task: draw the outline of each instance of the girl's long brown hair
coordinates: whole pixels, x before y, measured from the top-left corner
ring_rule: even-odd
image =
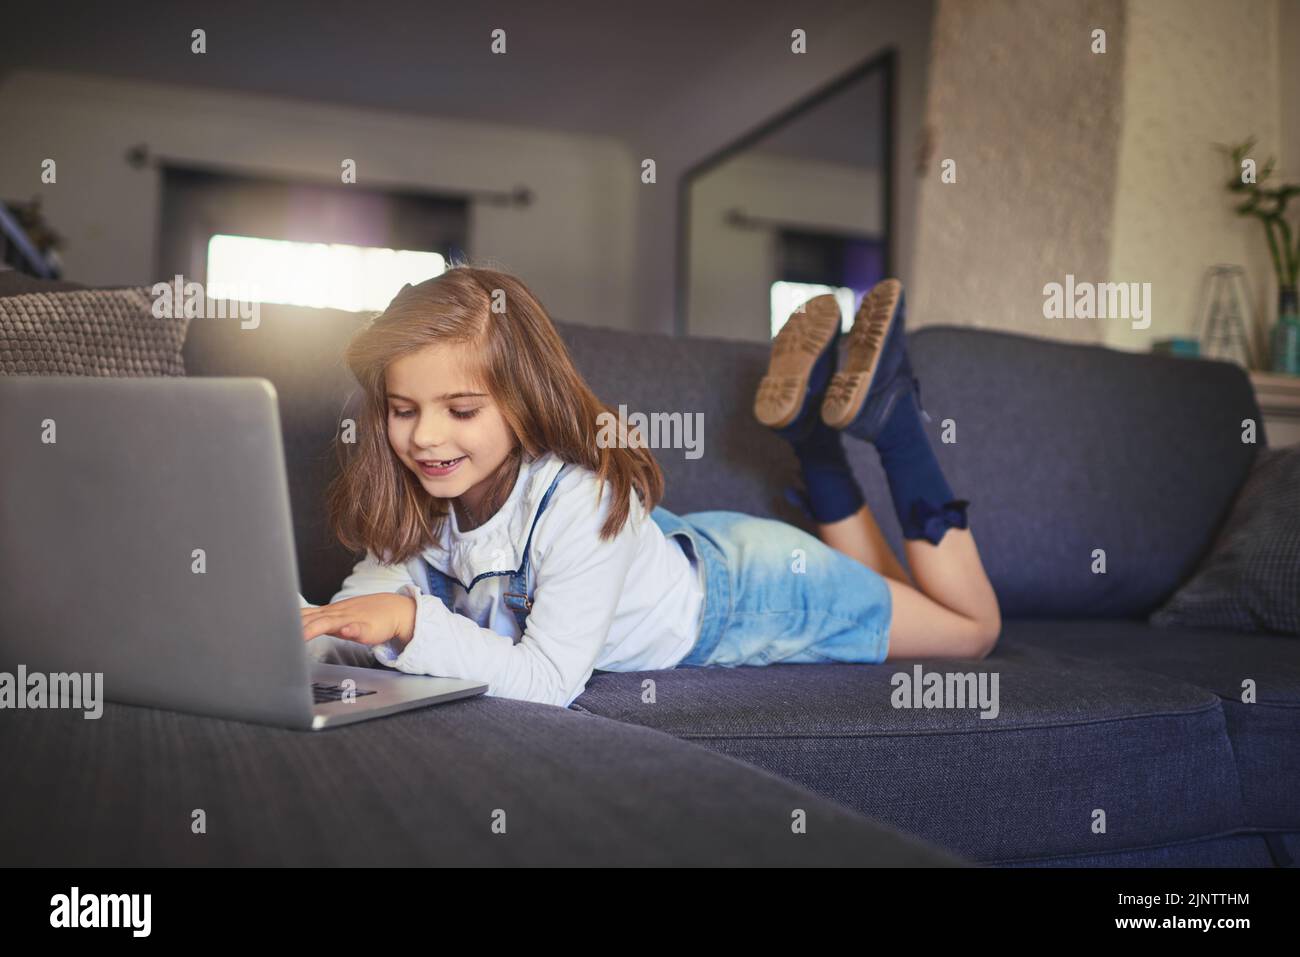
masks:
[[[599,414],[618,415],[594,395],[574,366],[568,350],[543,306],[519,279],[495,270],[458,263],[436,278],[403,287],[384,312],[368,321],[351,340],[343,356],[363,392],[353,443],[334,439],[341,469],[326,491],[329,525],[341,544],[354,551],[371,551],[385,564],[402,564],[438,542],[452,502],[431,496],[391,449],[387,435],[386,369],[392,361],[432,344],[469,344],[479,360],[469,375],[490,393],[516,440],[510,455],[489,481],[482,521],[499,510],[513,488],[524,449],[534,456],[552,451],[562,460],[596,472],[602,494],[607,480],[613,487],[612,505],[599,533],[602,539],[614,538],[630,516],[630,492],[635,489],[647,513],[663,498],[663,473],[637,433],[620,435],[627,447],[598,447]]]

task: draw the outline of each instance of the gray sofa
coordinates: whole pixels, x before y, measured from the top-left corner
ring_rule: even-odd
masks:
[[[1257,446],[1241,443],[1241,419],[1261,417],[1246,375],[1236,365],[1139,354],[968,328],[931,327],[909,334],[910,347],[934,426],[953,418],[958,441],[935,448],[955,492],[971,500],[970,521],[1005,618],[999,646],[986,661],[918,662],[928,670],[998,672],[1001,713],[990,721],[974,711],[892,708],[890,676],[915,662],[596,674],[570,709],[582,715],[650,728],[763,769],[871,818],[983,864],[1270,866],[1289,863],[1300,847],[1300,645],[1296,638],[1154,628],[1145,619],[1193,573],[1254,462]],[[715,340],[681,340],[560,323],[578,368],[605,402],[632,410],[704,413],[704,455],[690,460],[681,449],[656,450],[668,482],[664,506],[679,513],[724,507],[810,526],[781,493],[798,478],[789,446],[754,421],[748,407],[767,358],[761,345]],[[329,438],[353,386],[337,357],[358,320],[346,314],[267,307],[257,337],[218,322],[191,326],[185,356],[189,375],[265,375],[280,389],[304,596],[327,602],[355,560],[327,538],[317,502],[332,465]],[[850,438],[850,454],[874,513],[900,556],[901,538],[874,450]],[[1258,703],[1240,703],[1245,678],[1259,683]],[[641,682],[656,680],[656,704],[642,704]],[[1106,574],[1094,574],[1094,549],[1105,549]]]
[[[482,866],[962,866],[963,860],[768,772],[653,729],[546,705],[481,696],[314,734],[109,702],[98,720],[85,721],[77,710],[6,710],[0,713],[0,768],[20,769],[0,792],[0,866],[87,866]],[[285,311],[256,332],[195,319],[187,350],[197,374],[264,374],[284,390],[281,397],[305,594],[328,601],[351,560],[325,540],[317,506],[339,386],[337,351],[357,317]],[[74,284],[33,280],[0,270],[0,296],[77,288]],[[55,319],[42,328],[74,338],[82,355],[89,345],[75,322]],[[18,326],[18,351],[33,358],[61,351],[23,338],[32,326]],[[107,336],[105,349],[119,351],[122,344]],[[206,828],[192,827],[200,809]]]
[[[428,804],[398,815],[383,836],[400,862],[493,862],[942,863],[1091,866],[1270,866],[1290,863],[1300,846],[1300,642],[1293,638],[1153,628],[1144,620],[1192,573],[1253,464],[1256,448],[1240,442],[1240,420],[1260,416],[1245,374],[1232,365],[1133,354],[987,331],[933,326],[910,334],[911,351],[934,425],[953,418],[959,441],[935,446],[955,493],[971,501],[970,524],[1003,609],[1005,631],[988,659],[596,674],[569,710],[485,697],[309,736],[121,706],[114,736],[141,763],[243,750],[284,769],[283,787],[300,796],[319,784],[294,756],[315,747],[358,775],[409,765],[411,781],[375,784],[376,800],[407,808],[412,783],[429,785]],[[748,404],[767,357],[761,345],[632,334],[560,323],[576,362],[600,397],[630,410],[704,413],[704,455],[690,460],[681,449],[659,449],[671,511],[735,509],[809,526],[780,493],[798,474],[788,446],[751,419]],[[183,354],[189,376],[264,375],[279,392],[302,590],[309,602],[327,603],[356,560],[328,536],[319,501],[333,466],[332,435],[354,387],[338,358],[358,316],[266,305],[257,331],[219,320],[192,320]],[[1000,714],[983,720],[975,710],[896,709],[891,704],[891,674],[925,670],[998,673]],[[503,792],[549,835],[510,846],[443,836],[400,841],[401,829],[436,819],[441,830]],[[351,805],[278,833],[271,818],[249,822],[214,859],[228,864],[303,859],[310,837],[359,818]],[[869,502],[900,557],[901,541],[874,449],[847,440]],[[0,757],[58,776],[45,738],[0,744]],[[787,841],[791,806],[812,807],[824,830],[816,847]],[[96,862],[188,861],[186,850],[142,855],[117,843]],[[0,798],[0,821],[57,811],[13,794]],[[1258,704],[1239,701],[1244,678],[1259,682]],[[641,681],[656,680],[656,704],[642,704]],[[1107,573],[1093,574],[1096,549],[1105,549]]]

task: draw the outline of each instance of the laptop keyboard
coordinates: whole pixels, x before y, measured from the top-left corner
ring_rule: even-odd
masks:
[[[312,690],[314,703],[325,703],[341,701],[348,690],[341,685],[335,685],[317,682],[312,682]],[[359,688],[350,689],[356,698],[376,693],[374,690],[366,690]]]

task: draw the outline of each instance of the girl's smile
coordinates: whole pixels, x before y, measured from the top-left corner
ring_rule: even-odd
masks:
[[[450,475],[466,457],[462,456],[452,460],[440,462],[433,460],[428,461],[417,460],[423,474],[430,477],[439,477]]]

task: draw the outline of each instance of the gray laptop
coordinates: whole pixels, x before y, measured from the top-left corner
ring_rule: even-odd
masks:
[[[476,681],[404,674],[377,664],[374,668],[321,663],[310,655],[302,639],[298,577],[276,393],[270,381],[258,378],[0,376],[0,669],[14,675],[22,664],[28,673],[102,673],[104,699],[306,730],[325,728],[484,693],[488,686]]]

